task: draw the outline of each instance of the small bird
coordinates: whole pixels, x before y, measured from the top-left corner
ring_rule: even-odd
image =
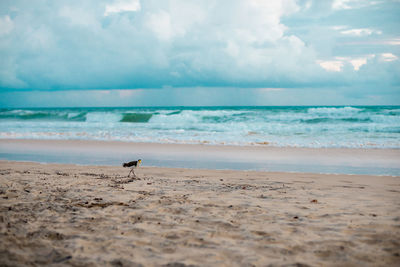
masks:
[[[132,161],[127,163],[123,163],[122,167],[131,167],[131,171],[129,172],[128,177],[130,177],[130,174],[133,173],[133,177],[136,177],[136,175],[134,171],[135,168],[139,167],[139,166],[141,163],[141,159],[136,160],[138,161]]]

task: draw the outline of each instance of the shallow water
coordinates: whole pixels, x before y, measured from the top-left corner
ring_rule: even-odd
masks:
[[[143,166],[151,166],[181,168],[208,169],[251,170],[264,171],[293,172],[383,175],[400,176],[400,150],[394,149],[341,149],[287,148],[261,147],[249,146],[245,147],[239,146],[184,145],[118,142],[84,141],[29,140],[0,140],[0,160],[30,161],[46,163],[66,163],[82,165],[107,165],[122,166],[122,163],[133,160],[142,159]]]

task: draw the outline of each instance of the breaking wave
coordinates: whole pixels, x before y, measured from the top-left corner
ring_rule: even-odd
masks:
[[[140,142],[185,143],[249,145],[297,146],[302,147],[359,147],[400,148],[400,107],[396,106],[365,107],[347,107],[204,107],[182,108],[175,107],[155,108],[94,108],[0,109],[0,138],[71,139],[116,140]]]
[[[71,121],[85,121],[87,112],[73,113],[61,112],[53,111],[49,112],[43,111],[18,110],[2,110],[0,113],[0,120],[8,119],[9,120],[48,120]]]

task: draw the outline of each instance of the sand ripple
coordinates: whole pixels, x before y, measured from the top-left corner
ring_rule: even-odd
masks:
[[[127,178],[127,169],[115,167],[93,167],[28,163],[0,162],[0,265],[5,266],[61,264],[79,266],[83,265],[134,266],[295,266],[400,266],[400,181],[398,177],[387,177],[219,171],[149,168],[141,168],[137,172],[140,179]]]

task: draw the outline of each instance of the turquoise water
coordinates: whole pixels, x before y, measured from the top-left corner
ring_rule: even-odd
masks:
[[[234,145],[309,147],[387,148],[400,148],[400,106],[346,106],[330,107],[315,106],[311,107],[172,107],[138,108],[52,108],[30,109],[0,109],[0,138],[25,139],[70,139],[145,142],[199,144]]]

